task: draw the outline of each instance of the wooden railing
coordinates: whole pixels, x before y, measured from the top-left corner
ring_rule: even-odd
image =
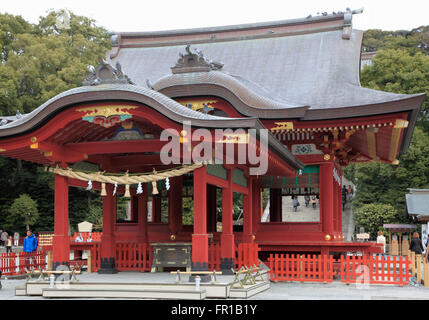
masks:
[[[235,257],[234,261],[236,270],[241,268],[241,267],[245,266],[249,267],[255,265],[259,265],[258,258],[258,253],[260,250],[256,243],[240,243],[235,249]],[[220,270],[221,254],[221,247],[220,243],[211,243],[209,245],[209,249],[208,256],[209,254],[208,262],[208,266],[209,270]]]
[[[416,278],[417,283],[422,284],[424,284],[425,287],[429,287],[429,265],[428,261],[425,256],[419,254],[415,254],[415,252],[411,251],[408,252],[408,257],[410,261],[410,271],[412,276]]]
[[[136,271],[145,272],[151,270],[152,260],[152,249],[150,244],[135,243],[127,242],[120,243],[116,243],[116,249],[115,266],[118,271]]]
[[[340,270],[339,274],[342,282],[349,284],[351,283],[372,284],[383,284],[408,285],[411,275],[409,271],[410,262],[408,257],[386,256],[367,256],[343,256],[339,259],[340,265]]]
[[[271,281],[278,281],[324,282],[333,282],[334,276],[338,276],[343,283],[349,284],[353,283],[361,285],[370,284],[390,284],[402,286],[408,285],[411,274],[409,271],[410,261],[407,257],[390,257],[366,255],[362,256],[342,256],[338,259],[334,259],[332,255],[307,255],[271,254],[268,260],[270,271]]]
[[[37,251],[35,252],[4,253],[0,254],[0,268],[1,274],[7,276],[13,275],[24,274],[26,270],[37,269],[45,269],[47,265],[46,264],[46,253],[41,251]]]
[[[332,282],[335,274],[334,269],[334,264],[335,260],[332,256],[324,255],[310,255],[288,254],[270,254],[268,260],[270,271],[270,279],[275,282],[282,281],[318,282]]]

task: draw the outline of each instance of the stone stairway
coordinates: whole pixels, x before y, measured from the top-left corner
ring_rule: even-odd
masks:
[[[225,299],[237,298],[238,299],[246,299],[270,288],[270,283],[268,271],[264,264],[264,269],[261,273],[262,279],[258,281],[254,284],[239,286],[233,283],[233,276],[220,276],[217,281],[206,283],[201,283],[198,291],[194,283],[186,282],[185,281],[178,283],[174,280],[176,275],[169,275],[169,282],[128,282],[104,281],[104,278],[97,281],[80,281],[55,285],[51,288],[48,280],[28,280],[24,285],[15,288],[15,296],[37,296],[47,298],[105,298],[128,299],[173,299],[182,300]],[[147,277],[151,277],[148,273]]]

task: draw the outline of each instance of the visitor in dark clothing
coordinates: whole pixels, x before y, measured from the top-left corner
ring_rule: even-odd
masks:
[[[417,232],[414,232],[413,234],[413,238],[411,241],[410,246],[410,250],[414,252],[416,253],[414,254],[422,254],[423,250],[424,251],[421,241]]]

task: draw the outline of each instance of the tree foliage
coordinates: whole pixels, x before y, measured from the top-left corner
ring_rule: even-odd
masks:
[[[0,13],[0,115],[15,115],[18,109],[22,114],[30,112],[54,96],[68,89],[80,86],[86,72],[88,65],[97,65],[99,57],[104,57],[106,53],[111,47],[109,34],[104,28],[98,27],[92,19],[70,13],[68,25],[58,23],[58,19],[66,13],[63,11],[51,11],[46,16],[41,17],[38,24],[30,24],[21,17]],[[0,209],[4,214],[0,216],[0,225],[16,227],[6,221],[16,221],[9,209],[15,199],[21,194],[27,193],[38,202],[39,216],[33,227],[40,231],[53,229],[53,210],[54,206],[53,175],[45,172],[38,165],[0,157]],[[82,221],[88,215],[91,201],[96,195],[90,191],[74,188],[69,188],[69,216],[71,226]],[[101,203],[95,204],[100,207]]]
[[[425,93],[429,96],[429,56],[419,51],[413,54],[406,50],[399,48],[395,49],[387,49],[379,51],[372,60],[372,65],[364,67],[361,73],[361,85],[373,89],[397,93],[412,94]],[[428,118],[429,114],[428,105],[429,98],[426,97],[419,116],[419,124],[429,132]]]
[[[21,194],[18,198],[14,200],[9,210],[10,215],[8,216],[7,223],[8,228],[22,232],[26,230],[29,226],[33,226],[39,218],[39,214],[37,206],[37,202],[31,198],[28,194]]]
[[[399,165],[393,165],[382,163],[373,163],[353,164],[346,167],[344,171],[347,178],[354,182],[357,188],[353,204],[356,214],[373,210],[382,210],[377,205],[389,205],[396,211],[397,215],[390,215],[391,222],[410,222],[406,215],[405,194],[409,192],[406,188],[429,188],[429,137],[428,98],[426,97],[421,110],[417,124],[408,151],[399,157]],[[416,28],[410,31],[394,31],[369,30],[364,33],[363,51],[377,51],[370,66],[365,66],[361,73],[361,82],[362,86],[378,90],[408,94],[429,93],[429,59],[428,52],[429,26]],[[362,222],[360,218],[356,221]]]
[[[377,232],[383,224],[396,222],[398,219],[398,214],[394,207],[388,204],[371,203],[363,205],[354,211],[353,214],[355,224],[359,227],[363,227],[367,233],[368,233],[373,237],[377,237]]]

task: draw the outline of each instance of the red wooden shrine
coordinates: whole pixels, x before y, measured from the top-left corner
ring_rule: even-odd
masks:
[[[0,127],[0,151],[3,156],[64,168],[90,168],[111,173],[141,173],[174,169],[178,164],[164,164],[161,160],[161,152],[168,142],[160,138],[167,129],[183,147],[177,157],[181,164],[190,160],[189,155],[202,140],[194,137],[200,129],[207,129],[214,138],[216,130],[231,130],[228,137],[233,139],[233,157],[226,150],[231,141],[223,140],[222,164],[207,164],[188,174],[172,178],[168,192],[161,183],[159,194],[153,194],[151,184],[143,184],[143,193],[138,193],[135,184],[130,189],[130,215],[127,221],[117,221],[117,196],[125,193],[125,186],[119,185],[114,196],[114,184],[106,184],[106,194],[103,198],[103,232],[101,242],[101,272],[115,272],[115,245],[125,241],[141,245],[158,242],[192,242],[192,266],[194,270],[207,270],[209,261],[209,243],[220,244],[220,269],[227,270],[234,266],[235,249],[239,243],[257,243],[262,253],[297,252],[322,253],[356,251],[367,253],[381,251],[374,243],[355,243],[345,241],[342,230],[341,176],[343,167],[352,162],[378,161],[397,164],[399,155],[406,152],[424,95],[395,94],[362,88],[359,83],[361,32],[351,28],[352,11],[335,15],[235,26],[143,33],[123,33],[112,36],[113,49],[95,70],[89,71],[82,87],[66,91],[51,99],[32,112],[16,119],[8,117],[9,123]],[[53,243],[53,264],[68,264],[70,248],[68,218],[69,187],[87,187],[87,182],[55,174],[55,231]],[[311,194],[319,197],[319,215],[315,221],[288,221],[284,220],[283,196]],[[258,165],[247,155],[240,153],[243,135],[246,147],[255,146],[259,154],[266,153],[267,169],[263,174],[252,175],[250,170]],[[242,226],[235,227],[233,215],[234,194],[241,194]],[[193,224],[183,222],[183,207],[192,200]],[[270,132],[264,146],[260,135],[250,136],[250,130],[261,132],[266,129]],[[266,205],[263,191],[269,195],[269,219],[262,219]],[[93,182],[93,189],[102,190],[101,183]],[[183,129],[186,123],[193,125],[189,131]]]

